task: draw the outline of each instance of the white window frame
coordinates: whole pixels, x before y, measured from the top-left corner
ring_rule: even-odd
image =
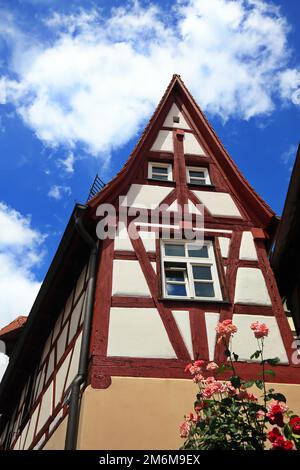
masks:
[[[148,162],[148,179],[154,180],[157,181],[173,181],[172,163],[150,162]],[[168,178],[167,180],[161,179],[160,179],[153,177],[153,167],[167,168],[167,174]]]
[[[187,181],[189,184],[196,185],[195,183],[191,183],[191,179],[198,179],[194,177],[191,178],[190,175],[190,171],[195,171],[200,172],[200,171],[204,173],[204,178],[198,178],[201,179],[205,179],[205,184],[200,185],[202,186],[211,185],[211,182],[209,174],[208,168],[204,167],[188,167],[186,168],[187,176]]]
[[[185,300],[222,301],[223,299],[219,278],[213,242],[210,240],[206,240],[202,243],[197,241],[181,240],[161,240],[161,265],[163,289],[163,297],[166,298]],[[186,265],[185,275],[184,276],[185,280],[186,296],[180,296],[168,295],[166,287],[165,262],[176,264],[181,263]],[[207,282],[213,284],[215,296],[213,297],[203,297],[196,296],[194,283],[198,281],[193,278],[193,266],[206,266],[211,268],[212,280]],[[165,255],[165,244],[184,245],[185,247],[185,256],[169,256]],[[208,254],[208,258],[198,258],[189,256],[188,251],[188,246],[193,245],[201,247],[207,245]],[[201,279],[202,283],[206,281]]]

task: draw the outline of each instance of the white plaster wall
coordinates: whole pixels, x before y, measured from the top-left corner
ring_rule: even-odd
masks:
[[[111,308],[110,313],[108,344],[108,356],[121,356],[151,358],[176,358],[176,355],[170,342],[163,324],[158,312],[155,308]]]
[[[271,316],[238,314],[233,314],[233,323],[238,327],[238,332],[233,336],[232,345],[233,351],[238,354],[240,360],[250,361],[250,357],[257,349],[257,341],[252,330],[250,328],[251,323],[258,321],[266,324],[269,328],[269,333],[264,342],[264,359],[278,357],[281,363],[288,364],[288,360],[276,318]],[[259,363],[259,359],[254,361]]]
[[[212,216],[228,217],[241,218],[241,215],[230,194],[226,193],[203,191],[192,190],[196,196],[205,206],[208,210]]]
[[[68,339],[68,344],[72,340],[78,329],[80,316],[82,311],[83,304],[85,296],[85,292],[83,292],[74,309],[71,315],[70,323],[70,327]]]
[[[72,305],[74,293],[74,291],[72,291],[66,303],[65,309],[63,317],[63,321],[65,321],[70,312]]]
[[[224,237],[220,237],[218,238],[220,247],[221,255],[223,258],[227,258],[229,253],[229,249],[231,240],[232,239]]]
[[[184,136],[184,153],[187,154],[198,155],[205,156],[205,153],[198,141],[194,135],[190,133],[185,133]]]
[[[55,324],[53,332],[53,337],[52,342],[54,342],[58,335],[61,329],[62,318],[63,316],[63,310],[62,312],[59,316]]]
[[[57,344],[57,361],[59,361],[63,354],[66,348],[67,335],[68,331],[68,323],[67,323],[62,331],[61,335],[58,337]]]
[[[258,268],[250,268],[242,267],[238,268],[236,282],[235,292],[235,296],[234,303],[240,303],[258,305],[265,305],[270,306],[271,302],[264,277],[260,269]]]
[[[140,265],[139,261],[131,260],[113,260],[113,274],[112,291],[112,295],[144,296],[150,296],[150,292],[145,278]]]
[[[139,234],[144,246],[146,251],[149,252],[155,252],[156,250],[156,233],[151,231],[151,232],[144,231],[140,231]]]
[[[55,390],[55,401],[54,406],[56,407],[60,401],[61,400],[64,387],[64,383],[65,383],[69,365],[72,351],[70,351],[64,360],[56,375]]]
[[[41,363],[42,363],[49,352],[51,346],[51,342],[52,332],[51,332],[47,339],[46,343],[45,344],[41,358]]]
[[[39,407],[37,407],[34,412],[31,418],[24,446],[24,449],[27,450],[31,444],[34,437],[34,433],[38,415]]]
[[[198,210],[194,203],[190,200],[188,200],[188,209],[189,213],[194,214],[201,214],[201,211]],[[178,210],[178,202],[176,199],[169,207],[167,210],[169,212],[177,212]],[[202,206],[200,202],[199,204],[200,208]]]
[[[75,294],[74,299],[74,303],[75,303],[83,289],[86,275],[87,267],[88,266],[84,266],[84,267],[78,279],[76,286]]]
[[[242,237],[239,255],[240,260],[258,260],[257,254],[256,250],[252,233],[249,231],[245,231],[247,232],[243,232]]]
[[[140,208],[153,209],[157,208],[160,204],[170,193],[174,188],[170,187],[151,185],[132,184],[125,198],[121,205],[128,207]]]
[[[29,425],[30,424],[29,421],[28,422],[24,428],[20,436],[20,445],[19,449],[22,450],[24,449],[24,446],[27,433]]]
[[[200,210],[198,209],[194,203],[190,200],[188,200],[188,207],[189,213],[193,214],[200,215],[202,214],[201,209],[202,208],[203,210],[203,206],[199,203]]]
[[[50,354],[47,366],[47,371],[45,381],[46,383],[50,377],[50,376],[53,372],[54,368],[55,356],[55,351],[53,348]]]
[[[40,413],[38,421],[37,430],[37,434],[39,431],[44,425],[52,413],[53,390],[53,382],[51,382],[49,386],[45,392],[42,398]]]
[[[128,233],[127,228],[126,228],[124,223],[119,223],[119,230],[115,238],[114,245],[114,249],[116,250],[133,251],[133,247],[130,239]]]
[[[174,200],[170,205],[167,210],[167,212],[177,212],[178,210],[178,204],[177,200]]]
[[[155,151],[173,152],[173,138],[172,131],[170,131],[160,130],[150,150]]]
[[[82,338],[82,332],[78,337],[75,344],[73,351],[70,367],[67,378],[65,388],[66,389],[69,387],[76,376],[78,372],[79,359],[81,346]]]
[[[180,333],[182,337],[186,347],[189,353],[191,358],[194,359],[193,347],[192,340],[191,329],[190,320],[190,316],[189,311],[172,311],[173,316],[175,320]]]
[[[169,112],[164,122],[163,127],[169,127],[185,129],[190,129],[190,127],[184,117],[182,113],[179,109],[177,105],[173,103]],[[179,123],[174,123],[173,120],[173,116],[179,117]]]
[[[205,318],[207,334],[208,345],[209,355],[209,360],[212,361],[214,360],[214,355],[216,340],[216,331],[215,329],[219,320],[220,314],[218,313],[209,312],[205,312]]]

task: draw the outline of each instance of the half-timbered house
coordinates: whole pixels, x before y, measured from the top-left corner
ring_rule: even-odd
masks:
[[[275,235],[277,219],[274,213],[250,185],[236,166],[179,76],[174,75],[164,95],[127,162],[117,176],[85,205],[76,205],[51,265],[25,325],[20,333],[9,337],[17,338],[11,350],[10,362],[0,386],[1,442],[2,449],[155,449],[180,447],[178,425],[193,403],[195,386],[184,372],[186,364],[198,358],[219,363],[224,359],[222,348],[216,342],[216,326],[218,321],[231,318],[239,330],[232,347],[239,356],[237,368],[244,378],[250,378],[258,372],[258,364],[249,357],[256,348],[255,339],[248,325],[257,320],[266,323],[270,329],[265,354],[281,359],[273,380],[278,390],[285,392],[296,412],[300,386],[300,369],[293,359],[293,340],[268,257]],[[148,210],[149,217],[136,220],[129,214],[128,223],[134,223],[138,236],[130,237],[127,223],[121,223],[115,237],[101,240],[96,236],[96,228],[101,220],[103,204],[111,204],[117,217],[105,217],[111,231],[117,226],[122,212],[130,208]],[[169,205],[170,218],[167,224],[160,215],[155,222],[150,215],[163,204]],[[204,243],[184,236],[186,227],[202,233]],[[188,221],[177,219],[176,215],[182,206],[191,217]],[[205,218],[199,226],[197,216],[202,214]],[[170,236],[165,236],[165,228],[170,229]]]

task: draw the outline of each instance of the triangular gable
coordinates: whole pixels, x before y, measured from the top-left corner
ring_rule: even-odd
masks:
[[[274,231],[275,214],[244,178],[228,154],[204,115],[178,75],[174,75],[163,97],[126,164],[120,172],[99,194],[89,201],[89,206],[94,209],[102,201],[110,201],[127,188],[134,173],[140,166],[140,160],[149,150],[155,151],[157,137],[170,149],[170,136],[160,134],[165,123],[169,124],[175,110],[178,115],[184,119],[184,122],[192,127],[193,133],[189,130],[184,134],[192,136],[187,139],[196,140],[202,150],[197,155],[202,157],[207,156],[213,159],[227,181],[231,191],[235,198],[240,200],[255,225],[269,231],[270,236]],[[159,150],[168,152],[172,150]]]

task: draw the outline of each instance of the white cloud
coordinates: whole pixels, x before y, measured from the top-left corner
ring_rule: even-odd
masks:
[[[281,95],[284,99],[292,101],[295,105],[300,105],[300,70],[292,69],[288,68],[280,74],[280,87]]]
[[[112,9],[109,17],[104,18],[95,9],[88,11],[82,10],[77,14],[63,15],[56,13],[50,18],[45,19],[47,27],[51,28],[54,39],[36,44],[33,38],[23,42],[23,55],[19,30],[12,65],[16,78],[7,77],[5,81],[5,93],[2,79],[2,94],[8,102],[12,102],[25,122],[45,144],[52,146],[64,145],[72,149],[79,143],[85,147],[88,152],[106,159],[112,150],[123,145],[138,132],[157,104],[172,73],[180,74],[204,110],[227,119],[233,116],[245,119],[272,112],[274,105],[274,97],[289,98],[286,84],[288,71],[292,75],[298,74],[297,70],[288,68],[290,53],[287,43],[289,27],[279,8],[264,0],[190,0],[183,2],[178,0],[171,11],[166,12],[163,8],[152,4],[142,7],[136,0],[125,7]]]
[[[71,174],[74,172],[74,168],[75,158],[73,153],[71,152],[70,151],[65,159],[58,159],[57,163],[59,167],[60,167],[67,173]]]
[[[291,171],[292,170],[294,161],[296,156],[297,150],[297,146],[293,144],[291,144],[287,150],[281,155],[281,159],[284,164],[289,166],[289,170]]]
[[[27,315],[29,312],[40,287],[40,282],[38,282],[34,273],[34,268],[38,266],[43,258],[44,254],[43,246],[46,236],[32,228],[30,217],[21,215],[19,212],[11,208],[4,203],[0,201],[0,311],[0,329],[20,315]],[[7,364],[7,357],[1,354],[2,348],[0,348],[0,381]]]
[[[67,186],[63,186],[55,185],[51,187],[48,193],[48,196],[54,199],[59,200],[63,197],[63,194],[71,195],[71,188]]]
[[[39,265],[44,255],[43,246],[46,236],[31,227],[31,221],[29,217],[25,217],[15,210],[11,208],[4,203],[0,201],[0,267],[0,296],[1,300],[0,305],[0,328],[18,316],[28,314],[34,299],[40,286],[33,272],[33,268]]]

